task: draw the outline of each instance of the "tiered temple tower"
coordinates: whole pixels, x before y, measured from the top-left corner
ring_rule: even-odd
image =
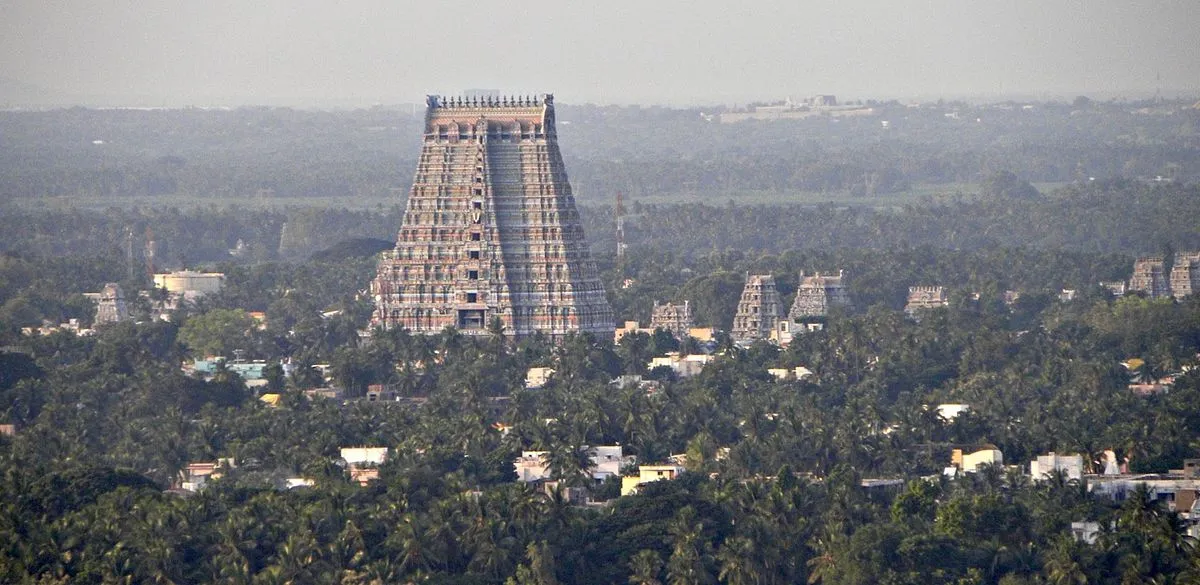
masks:
[[[98,295],[97,310],[95,321],[95,325],[125,321],[129,316],[122,288],[116,283],[107,283]]]
[[[1200,252],[1192,252],[1179,252],[1175,254],[1175,259],[1170,276],[1170,287],[1172,295],[1178,300],[1200,291]]]
[[[650,325],[650,329],[664,329],[680,340],[686,339],[689,334],[689,330],[694,326],[693,312],[687,300],[681,306],[670,302],[661,305],[656,301],[652,310]]]
[[[1171,295],[1165,267],[1164,257],[1160,256],[1139,257],[1135,262],[1133,274],[1130,280],[1128,289],[1132,291],[1142,291],[1150,298],[1162,298]]]
[[[821,275],[820,271],[811,276],[806,276],[802,273],[794,302],[789,312],[789,319],[796,322],[819,322],[828,316],[829,309],[833,307],[851,307],[851,301],[845,287],[843,280],[844,273],[839,270],[836,276]]]
[[[491,320],[498,317],[509,335],[526,336],[538,331],[557,339],[571,332],[587,332],[612,337],[615,319],[586,242],[556,139],[553,97],[548,94],[536,97],[490,97],[450,98],[431,95],[427,100],[423,146],[396,246],[382,257],[370,289],[377,305],[371,323],[385,327],[402,327],[416,333],[436,333],[452,325],[467,334],[484,334]]]
[[[772,275],[748,275],[733,323],[732,339],[737,343],[748,344],[761,339],[768,339],[783,315],[782,304]]]

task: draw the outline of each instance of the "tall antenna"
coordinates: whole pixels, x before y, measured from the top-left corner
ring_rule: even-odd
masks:
[[[1156,90],[1154,102],[1157,104],[1162,102],[1161,87],[1161,71],[1156,69]]]
[[[134,236],[132,227],[127,226],[126,231],[126,238],[125,247],[128,275],[128,280],[133,281],[135,275],[133,249],[133,244]]]
[[[616,251],[617,261],[619,264],[623,263],[627,246],[625,242],[624,231],[624,219],[625,211],[623,201],[623,194],[619,192],[616,195],[615,215],[616,223]]]
[[[146,266],[149,277],[153,280],[155,274],[154,261],[156,253],[156,243],[154,239],[154,235],[152,229],[148,226],[146,230],[145,256]]]

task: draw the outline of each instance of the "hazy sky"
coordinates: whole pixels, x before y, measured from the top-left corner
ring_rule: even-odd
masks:
[[[84,102],[103,97],[154,104],[267,103],[363,105],[420,101],[426,93],[456,93],[467,88],[491,88],[523,93],[554,91],[561,101],[576,103],[731,103],[824,93],[861,98],[1019,94],[1151,94],[1159,82],[1164,90],[1200,93],[1200,0],[953,0],[765,1],[729,2],[656,0],[522,1],[518,2],[225,0],[0,0],[0,89],[43,90]]]

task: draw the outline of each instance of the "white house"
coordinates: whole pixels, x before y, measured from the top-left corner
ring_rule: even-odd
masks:
[[[386,461],[388,454],[388,447],[344,447],[340,449],[341,459],[345,460],[350,466],[360,466],[369,464],[378,466],[382,464]]]
[[[534,389],[541,388],[547,384],[555,371],[553,368],[545,367],[533,367],[528,370],[524,385],[528,389]]]
[[[1038,456],[1036,460],[1030,461],[1030,474],[1034,481],[1044,480],[1057,471],[1065,472],[1069,480],[1083,480],[1083,459],[1081,455],[1060,455],[1052,452],[1046,455]]]
[[[589,451],[589,456],[591,463],[588,471],[592,478],[598,481],[603,481],[612,476],[619,476],[622,468],[636,463],[636,456],[623,456],[623,450],[620,445],[592,447]]]
[[[514,470],[517,476],[517,481],[528,483],[550,478],[548,459],[549,451],[523,451],[520,457],[514,460]]]

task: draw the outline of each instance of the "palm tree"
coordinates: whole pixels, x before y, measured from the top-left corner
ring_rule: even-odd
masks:
[[[1080,557],[1078,545],[1071,535],[1061,535],[1046,554],[1044,566],[1049,582],[1055,585],[1085,585],[1089,582],[1087,575],[1083,568],[1083,563]]]
[[[674,543],[674,549],[667,563],[669,585],[703,585],[709,583],[712,579],[705,562],[703,547],[706,543],[701,541],[703,525],[697,517],[695,509],[690,506],[684,506],[669,523],[668,530]]]
[[[662,585],[659,579],[663,563],[659,553],[650,549],[644,549],[631,556],[629,563],[630,575],[628,579],[631,585]]]
[[[717,553],[717,559],[720,564],[718,579],[730,585],[757,585],[761,580],[761,573],[755,561],[759,554],[754,542],[744,536],[734,536],[727,539]]]

